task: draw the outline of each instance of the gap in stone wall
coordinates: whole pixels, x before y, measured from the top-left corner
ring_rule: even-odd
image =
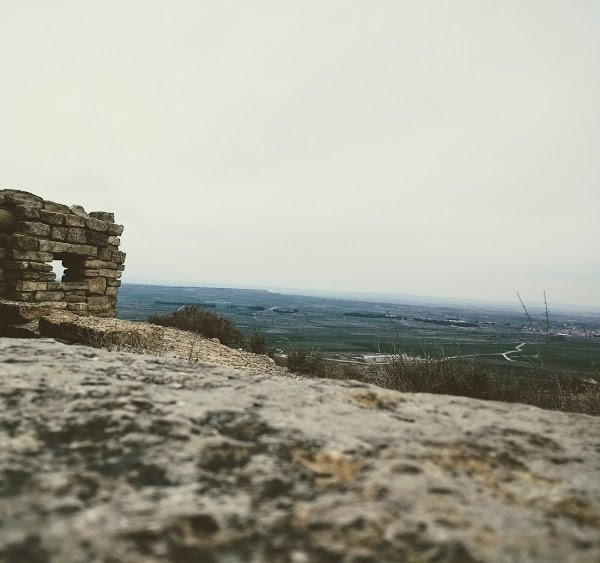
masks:
[[[65,282],[75,282],[84,281],[84,275],[83,277],[85,257],[76,254],[68,253],[63,253],[59,254],[54,254],[55,259],[61,259],[64,269],[62,281]]]

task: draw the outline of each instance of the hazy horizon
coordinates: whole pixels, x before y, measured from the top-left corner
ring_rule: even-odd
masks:
[[[326,290],[308,287],[300,288],[296,287],[256,286],[238,283],[218,282],[211,284],[182,280],[163,280],[136,278],[123,279],[124,284],[164,287],[181,287],[214,288],[244,290],[261,290],[277,293],[311,296],[317,297],[322,296],[347,300],[363,300],[367,302],[391,302],[400,303],[414,301],[433,305],[441,303],[448,304],[457,303],[465,305],[469,304],[493,307],[510,308],[522,311],[522,306],[516,291],[513,299],[508,301],[441,295],[414,294],[399,292],[391,293],[372,291],[358,291]],[[592,314],[600,314],[600,307],[591,305],[580,305],[569,303],[548,301],[549,310],[556,308],[565,311],[571,310],[576,311],[587,310]],[[543,293],[539,295],[533,295],[524,300],[526,307],[545,308]]]
[[[127,256],[124,280],[180,280],[185,284],[245,286],[358,293],[404,294],[512,303],[518,290],[526,302],[540,302],[545,289],[550,302],[600,308],[599,151],[600,135],[600,4],[589,1],[427,2],[329,0],[294,3],[266,1],[257,6],[241,2],[129,0],[89,4],[73,0],[1,2],[0,53],[4,81],[0,97],[0,188],[24,189],[54,201],[113,212],[125,228],[121,245]]]

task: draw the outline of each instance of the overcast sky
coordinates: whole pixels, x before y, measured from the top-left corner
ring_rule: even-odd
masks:
[[[60,203],[81,204],[88,210],[111,210],[126,228],[121,243],[127,255],[125,280],[179,281],[186,283],[425,294],[512,301],[518,288],[526,299],[539,300],[544,289],[552,302],[600,306],[600,2],[591,0],[443,1],[402,0],[119,1],[0,0],[0,187],[24,189]]]

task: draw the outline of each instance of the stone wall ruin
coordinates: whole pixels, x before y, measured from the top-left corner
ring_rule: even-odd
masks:
[[[124,227],[115,223],[113,213],[96,211],[88,213],[80,206],[67,206],[49,201],[30,193],[17,190],[0,190],[0,299],[34,304],[42,304],[54,308],[67,310],[77,314],[90,314],[103,317],[114,317],[116,313],[117,294],[124,265],[125,253],[119,251],[120,237]],[[53,270],[52,261],[61,261],[64,268],[64,275],[59,280]]]

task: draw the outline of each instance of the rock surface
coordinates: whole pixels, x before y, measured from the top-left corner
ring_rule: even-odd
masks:
[[[600,418],[541,410],[537,408],[436,395],[402,394],[350,381],[341,382],[244,373],[228,367],[60,344],[52,340],[0,340],[0,561],[296,561],[505,561],[528,560],[599,561],[600,550]]]

